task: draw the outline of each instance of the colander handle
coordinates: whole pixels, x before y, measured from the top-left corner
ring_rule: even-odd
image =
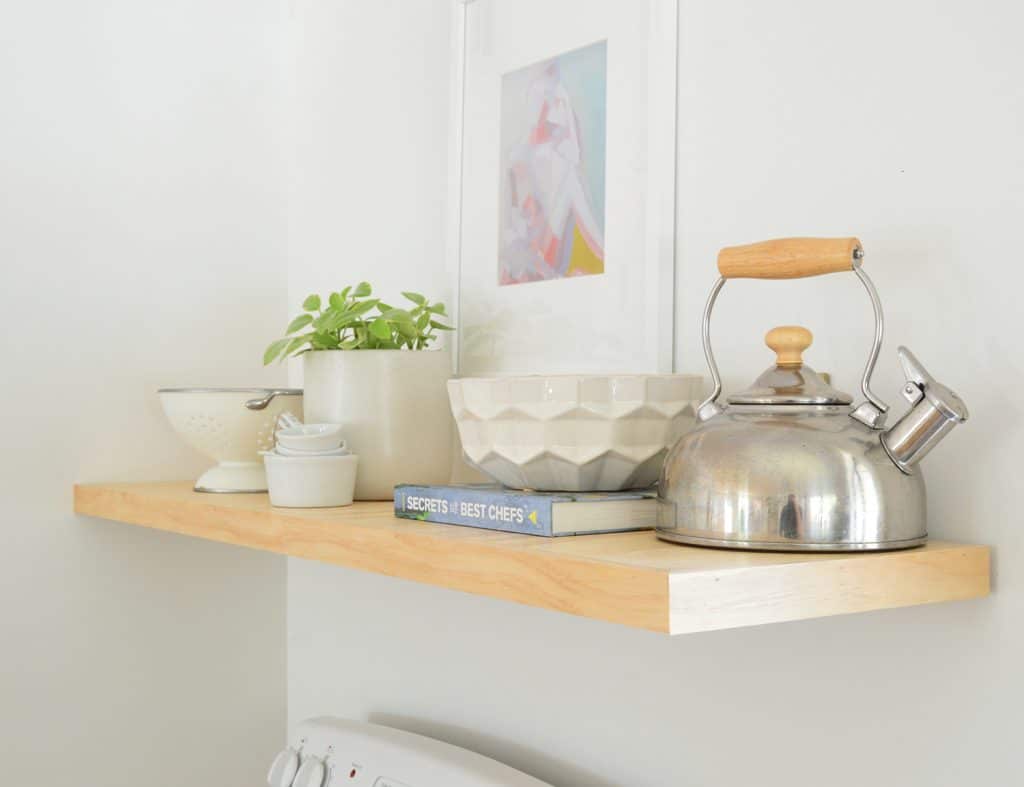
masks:
[[[717,402],[722,390],[721,379],[713,353],[710,338],[710,319],[714,304],[725,282],[732,278],[787,279],[807,277],[843,271],[853,271],[861,281],[870,296],[875,318],[875,338],[861,381],[861,389],[865,399],[850,415],[874,429],[881,429],[889,406],[870,391],[870,380],[881,348],[884,331],[884,320],[880,300],[872,282],[862,269],[863,250],[859,240],[854,237],[841,238],[784,238],[722,249],[718,257],[719,278],[711,290],[703,315],[702,336],[705,356],[712,376],[713,392],[698,408],[698,420],[705,421],[724,410]]]

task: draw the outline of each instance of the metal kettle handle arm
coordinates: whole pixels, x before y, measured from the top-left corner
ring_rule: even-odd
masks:
[[[856,262],[853,270],[867,291],[872,304],[875,320],[875,333],[873,345],[861,379],[861,389],[866,401],[856,409],[855,414],[869,409],[869,404],[878,413],[867,415],[868,420],[863,421],[868,425],[874,427],[880,427],[889,408],[887,404],[875,395],[870,389],[871,378],[881,349],[884,333],[884,319],[880,299],[871,279],[867,275],[859,263],[862,258],[863,254],[858,248],[854,255]],[[856,415],[860,421],[864,419]]]
[[[874,341],[861,380],[861,389],[866,401],[857,407],[851,416],[873,428],[880,428],[889,407],[870,390],[870,381],[880,352],[884,334],[884,319],[880,299],[873,284],[859,263],[863,255],[859,248],[854,251],[853,270],[869,294],[875,316],[875,330]],[[713,385],[712,393],[700,405],[697,412],[698,419],[704,422],[724,409],[716,402],[722,391],[722,381],[712,349],[710,337],[710,320],[714,305],[720,292],[728,279],[721,275],[713,286],[705,306],[702,322],[702,338],[704,354],[711,374]]]
[[[716,403],[722,391],[722,380],[712,351],[710,336],[710,317],[717,297],[728,279],[721,275],[712,288],[705,306],[702,321],[702,337],[704,354],[712,377],[713,387],[712,393],[698,407],[697,416],[700,421],[705,421],[722,411],[722,407]]]

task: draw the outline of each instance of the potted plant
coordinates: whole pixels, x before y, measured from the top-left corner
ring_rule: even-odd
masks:
[[[302,304],[303,312],[288,324],[285,337],[271,343],[264,355],[264,365],[300,354],[303,358],[305,420],[310,423],[340,423],[351,451],[361,456],[354,497],[360,500],[391,500],[396,483],[447,483],[451,465],[452,433],[446,386],[451,370],[450,353],[431,348],[441,332],[453,330],[440,320],[446,316],[445,306],[414,292],[402,292],[412,307],[399,309],[372,297],[372,286],[364,282],[330,294],[325,303],[319,295],[309,295]]]

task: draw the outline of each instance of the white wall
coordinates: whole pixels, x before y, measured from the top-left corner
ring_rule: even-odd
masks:
[[[294,312],[309,292],[329,292],[365,279],[377,286],[377,293],[399,304],[401,290],[421,291],[432,300],[451,300],[451,283],[443,273],[446,213],[449,92],[449,0],[334,2],[323,0],[292,0],[289,30],[289,111],[290,123],[288,213],[289,303]]]
[[[173,3],[43,1],[0,4],[0,293],[2,378],[0,396],[5,448],[0,464],[3,535],[0,559],[0,748],[5,784],[179,787],[183,784],[249,787],[263,780],[269,756],[283,739],[285,718],[284,561],[280,558],[71,515],[71,487],[76,481],[176,478],[199,471],[205,462],[185,448],[166,424],[154,393],[159,385],[252,385],[283,381],[283,370],[262,371],[259,356],[270,336],[267,318],[285,320],[284,203],[282,185],[283,7],[277,0]]]
[[[927,460],[933,535],[993,544],[998,572],[995,596],[987,600],[875,613],[668,639],[605,624],[318,564],[289,562],[289,718],[330,713],[375,719],[468,745],[562,785],[997,785],[1010,784],[1019,770],[1013,751],[1024,693],[1021,577],[1013,569],[1024,557],[1014,496],[1022,428],[1024,374],[1017,339],[1020,271],[1015,233],[1024,177],[1019,131],[1024,121],[1019,7],[1009,2],[978,4],[867,0],[854,8],[809,0],[694,2],[681,3],[678,238],[678,369],[703,372],[697,326],[719,246],[788,234],[860,234],[888,312],[889,330],[875,387],[900,410],[895,345],[905,342],[972,407],[973,419]],[[447,33],[433,18],[445,5],[308,1],[304,30],[316,40],[298,55],[303,73],[316,73],[316,100],[298,108],[323,143],[297,145],[298,169],[358,173],[358,186],[376,194],[364,128],[341,109],[354,81],[372,80],[374,128],[415,127],[396,149],[401,161],[434,159],[445,113],[421,99],[444,82],[442,69],[422,70],[425,47],[439,58]],[[760,338],[773,324],[803,321],[818,334],[809,360],[853,391],[869,344],[870,308],[855,278],[838,276],[804,282],[731,284],[723,294],[713,333],[729,384],[747,384],[771,359]],[[335,260],[347,280],[372,262],[376,278],[423,277],[444,246],[421,207],[432,203],[443,168],[404,171],[398,211],[379,198],[364,202],[355,216],[338,213],[329,234],[323,206],[303,207],[329,191],[299,182],[292,220],[291,300],[328,281],[321,260]],[[385,233],[397,223],[396,236],[426,238],[413,257],[385,250],[349,263],[350,238]],[[365,58],[380,44],[387,53],[369,69]],[[332,37],[359,45],[330,47]],[[399,4],[406,23],[394,24]]]

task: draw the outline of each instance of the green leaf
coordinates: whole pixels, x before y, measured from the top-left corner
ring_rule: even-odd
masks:
[[[371,285],[367,282],[363,281],[356,286],[353,295],[356,297],[366,297],[370,295],[372,291]]]
[[[379,339],[384,340],[390,339],[392,334],[391,328],[387,321],[383,318],[379,318],[370,323],[369,329],[372,334]]]
[[[312,312],[320,310],[321,306],[321,300],[320,296],[316,294],[312,294],[306,298],[302,305],[302,307],[305,311]]]
[[[432,313],[446,316],[445,304],[441,303],[429,305],[428,310]]]
[[[331,310],[326,312],[314,322],[318,332],[325,333],[330,333],[338,331],[344,327],[349,325],[357,319],[357,315],[350,311],[345,311]]]
[[[312,314],[306,313],[295,318],[289,325],[286,330],[286,335],[289,335],[297,331],[313,322],[313,318]]]
[[[413,323],[397,322],[396,326],[401,336],[408,340],[414,340],[419,336],[419,332]]]
[[[378,299],[371,299],[369,300],[361,301],[352,305],[349,309],[349,313],[356,315],[362,314],[370,310],[379,304]]]
[[[430,317],[428,313],[423,313],[417,318],[416,322],[416,326],[417,330],[421,332],[425,330],[429,323]]]
[[[332,311],[328,311],[323,313],[313,321],[312,326],[316,333],[327,334],[332,332],[337,329],[334,324],[340,317],[339,313]]]
[[[384,319],[395,322],[412,323],[413,319],[411,315],[408,311],[396,308],[383,313]]]
[[[336,349],[339,345],[339,339],[333,335],[322,333],[310,334],[310,343],[314,349]]]
[[[345,296],[338,292],[333,292],[329,297],[329,303],[332,309],[343,310],[345,307]]]
[[[440,330],[448,331],[452,331],[455,329],[434,320],[431,320],[430,323],[431,327]]]
[[[293,337],[285,348],[281,355],[282,360],[292,355],[301,347],[309,342],[312,334],[307,334],[299,337]]]
[[[287,338],[283,338],[275,341],[268,346],[263,356],[263,364],[268,365],[274,361],[285,347],[291,340]]]
[[[404,297],[418,305],[424,305],[427,300],[424,296],[418,293],[407,291],[403,291],[402,294]]]
[[[394,307],[381,301],[379,301],[377,305],[378,310],[382,313],[392,310]]]
[[[331,331],[330,324],[338,317],[337,312],[327,311],[322,313],[311,322],[315,333],[327,333]]]

